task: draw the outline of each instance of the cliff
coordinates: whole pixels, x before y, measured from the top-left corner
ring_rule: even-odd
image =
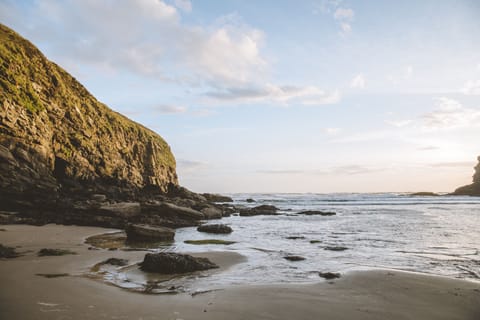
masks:
[[[165,192],[172,186],[178,186],[175,159],[167,143],[154,132],[113,111],[98,101],[73,77],[56,64],[51,62],[32,44],[7,27],[0,24],[0,210],[16,210],[20,207],[54,206],[63,196],[80,197],[87,194],[102,193],[113,199],[117,198],[132,199],[146,190]]]
[[[473,183],[469,185],[463,186],[456,189],[453,194],[456,195],[465,195],[476,196],[480,196],[480,156],[476,159],[478,160],[478,164],[474,167],[475,171],[474,175],[473,176]]]

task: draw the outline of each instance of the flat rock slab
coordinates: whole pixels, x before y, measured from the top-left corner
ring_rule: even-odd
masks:
[[[190,255],[164,252],[159,253],[147,253],[141,265],[141,271],[166,274],[171,274],[186,273],[211,269],[219,267],[206,258],[198,258]]]
[[[209,225],[203,225],[198,227],[197,230],[197,231],[202,232],[218,234],[228,234],[233,232],[232,228],[226,225],[222,224],[213,224]]]
[[[179,219],[192,220],[201,220],[205,218],[205,216],[202,212],[189,208],[176,205],[171,203],[165,202],[160,202],[152,204],[146,203],[141,205],[143,214],[150,214]]]
[[[139,215],[141,212],[141,207],[140,203],[134,202],[119,202],[121,203],[110,204],[101,206],[100,209],[101,212],[112,216],[116,216],[124,218],[130,218]]]
[[[307,210],[309,211],[304,211],[296,213],[299,215],[313,215],[328,216],[332,216],[337,214],[334,212],[323,211],[313,210]]]
[[[157,226],[153,226],[137,224],[130,224],[126,226],[127,240],[130,241],[174,241],[175,231],[169,228]]]

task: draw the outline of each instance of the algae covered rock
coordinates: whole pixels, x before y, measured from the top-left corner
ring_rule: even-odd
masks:
[[[205,258],[194,257],[190,255],[173,253],[161,252],[163,253],[150,253],[146,254],[142,263],[141,264],[141,270],[148,272],[167,274],[186,273],[190,272],[206,270],[219,267],[216,264],[212,263],[209,259]]]

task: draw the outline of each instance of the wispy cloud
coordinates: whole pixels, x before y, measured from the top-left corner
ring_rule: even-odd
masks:
[[[458,161],[454,162],[443,162],[433,163],[428,166],[434,167],[447,168],[455,168],[459,167],[463,168],[464,167],[472,167],[476,164],[474,162],[468,161]]]
[[[315,105],[334,104],[340,101],[341,96],[339,91],[327,91],[315,86],[305,86],[301,87],[295,86],[279,86],[272,84],[267,84],[260,87],[249,86],[247,87],[231,87],[220,90],[208,92],[204,95],[217,101],[224,101],[238,103],[252,103],[259,102],[274,103],[283,105],[287,105],[293,103],[297,103],[303,105]]]
[[[332,128],[325,128],[322,130],[325,134],[330,135],[336,135],[340,133],[341,132],[341,128],[336,128],[330,127]]]
[[[464,107],[461,103],[456,100],[444,97],[435,99],[437,108],[433,111],[425,114],[421,116],[423,123],[425,129],[448,129],[478,125],[480,118],[480,110],[478,109],[468,108]]]
[[[256,172],[262,174],[277,175],[321,175],[353,175],[366,174],[385,170],[388,168],[376,166],[352,165],[346,165],[340,166],[328,167],[320,169],[303,169],[305,170],[297,169],[261,170]]]
[[[352,23],[354,19],[355,15],[354,10],[344,5],[342,0],[324,0],[313,5],[313,9],[312,13],[317,14],[321,13],[324,14],[331,15],[341,29],[340,35],[345,35],[349,34],[352,30]]]
[[[187,108],[183,106],[167,105],[158,105],[151,108],[154,112],[165,114],[174,114],[185,113],[187,110]]]
[[[362,74],[358,74],[352,79],[350,83],[350,87],[353,88],[361,89],[365,88],[366,82],[365,76]]]
[[[480,95],[480,80],[475,80],[477,81],[470,81],[466,82],[462,88],[461,88],[460,92],[466,95]]]
[[[399,128],[405,127],[413,123],[414,121],[410,119],[406,119],[408,120],[387,120],[384,122],[392,126]]]
[[[180,171],[187,172],[192,172],[207,168],[208,164],[204,162],[188,160],[184,159],[177,159],[177,166]]]
[[[187,12],[187,13],[192,11],[192,3],[188,0],[174,0],[174,6],[185,12]]]

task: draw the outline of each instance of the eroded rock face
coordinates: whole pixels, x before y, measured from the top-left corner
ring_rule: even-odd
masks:
[[[72,195],[79,197],[86,194],[104,194],[110,199],[133,199],[147,189],[159,192],[167,192],[169,187],[178,185],[175,160],[167,143],[154,132],[113,111],[98,101],[74,78],[57,65],[51,62],[33,45],[5,26],[0,25],[0,136],[0,210],[15,210],[19,208],[29,208],[37,210],[43,207],[50,209],[61,196]]]
[[[168,274],[185,273],[206,270],[214,268],[218,268],[218,266],[206,258],[199,258],[184,254],[170,253],[163,252],[161,253],[147,253],[141,265],[141,271]]]
[[[476,196],[480,196],[480,156],[476,158],[478,162],[477,164],[474,168],[475,172],[473,176],[473,183],[456,189],[453,194],[456,195],[465,195]]]

